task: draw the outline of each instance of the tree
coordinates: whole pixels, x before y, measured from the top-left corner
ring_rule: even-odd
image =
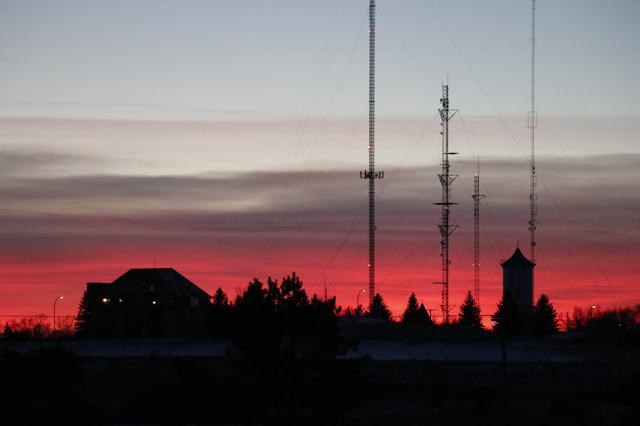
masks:
[[[61,316],[56,318],[56,331],[55,336],[56,338],[69,339],[73,338],[75,334],[75,326],[76,322],[74,317],[69,315]]]
[[[634,308],[628,307],[608,309],[598,313],[589,320],[588,326],[591,336],[610,339],[622,337],[631,330],[638,327],[637,314]]]
[[[345,309],[343,315],[347,317],[360,317],[364,316],[366,312],[365,312],[363,307],[360,303],[357,307],[353,307],[349,306]]]
[[[309,300],[305,290],[303,289],[303,285],[299,278],[294,272],[291,276],[284,277],[280,286],[279,297],[278,302],[282,309],[284,310],[301,308],[309,304]]]
[[[229,307],[229,301],[227,296],[225,292],[220,288],[218,288],[215,293],[212,301],[212,305],[219,308],[225,308]]]
[[[315,296],[310,301],[298,276],[294,273],[282,279],[281,284],[269,277],[266,288],[256,279],[250,283],[245,291],[237,297],[233,310],[233,325],[232,336],[235,347],[247,358],[255,362],[259,360],[264,361],[270,358],[281,358],[286,353],[288,357],[303,358],[319,356],[334,357],[344,349],[340,341],[337,319],[338,310],[335,298],[322,300]]]
[[[429,326],[433,325],[433,322],[427,310],[424,305],[424,304],[421,303],[419,308],[418,309],[416,317],[416,323]]]
[[[460,308],[458,323],[459,325],[464,326],[478,328],[482,327],[480,315],[480,309],[478,305],[472,295],[470,290]]]
[[[542,293],[533,309],[532,324],[532,330],[535,335],[546,335],[553,334],[558,332],[558,324],[557,313],[548,296]]]
[[[403,313],[401,321],[405,324],[415,324],[417,321],[418,312],[419,308],[415,294],[412,292],[408,300],[407,306],[404,313]]]
[[[45,314],[38,315],[11,321],[5,325],[5,332],[9,331],[10,337],[13,340],[41,340],[50,337],[52,333],[51,326],[49,319]]]
[[[349,368],[337,358],[350,347],[340,334],[335,297],[324,300],[314,295],[310,301],[298,275],[293,274],[282,279],[280,285],[277,280],[268,279],[266,286],[256,279],[237,297],[233,308],[232,347],[229,352],[234,379],[232,385],[244,396],[246,412],[268,413],[268,423],[278,424],[333,423],[328,419],[321,418],[337,408],[344,397],[335,388],[336,383],[343,383],[344,377],[351,374]],[[254,423],[264,423],[264,418],[256,418]]]
[[[79,305],[78,313],[75,325],[76,336],[80,338],[88,338],[91,334],[92,322],[93,320],[91,311],[89,306],[89,302],[87,292],[85,289]]]
[[[3,335],[5,341],[9,341],[13,339],[13,331],[11,327],[8,322],[5,324]]]
[[[588,315],[586,310],[578,306],[574,306],[573,314],[570,321],[568,321],[567,326],[567,330],[583,330],[588,327],[589,319]]]
[[[225,292],[219,287],[214,294],[209,312],[209,332],[214,335],[226,335],[229,330],[229,326],[231,310],[231,306],[228,298]]]
[[[368,315],[369,317],[383,320],[387,321],[391,321],[392,317],[391,312],[387,306],[384,302],[382,297],[378,292],[374,297],[372,302],[370,306]]]
[[[500,301],[497,307],[497,311],[493,314],[491,318],[494,323],[493,329],[494,331],[508,335],[516,334],[524,332],[525,322],[522,314],[520,313],[517,305],[510,293],[506,293]]]
[[[268,358],[278,350],[282,336],[275,319],[275,303],[272,297],[267,297],[267,292],[262,282],[255,278],[248,285],[242,294],[237,296],[234,306],[232,328],[233,345],[247,358],[252,361]]]
[[[401,323],[409,325],[432,325],[433,323],[425,307],[422,303],[418,306],[417,300],[413,292],[408,299],[407,307],[404,312],[402,316]]]
[[[297,344],[298,348],[296,355],[302,355],[307,358],[313,358],[336,359],[337,356],[345,353],[349,347],[342,339],[340,335],[340,329],[338,323],[338,313],[340,309],[336,304],[336,297],[329,298],[324,300],[314,295],[308,305],[301,312],[302,314],[296,319],[301,326],[299,335],[294,335],[292,343]]]

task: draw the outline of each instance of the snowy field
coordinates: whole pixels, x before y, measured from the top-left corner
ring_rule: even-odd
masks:
[[[8,344],[3,344],[3,348],[18,352],[25,353],[37,350],[42,345],[60,345],[83,357],[143,357],[148,356],[171,357],[189,356],[196,357],[215,357],[224,356],[229,346],[229,342],[225,340],[97,340],[93,341],[75,341],[38,343],[32,342],[19,342]],[[482,362],[501,362],[501,344],[495,341],[460,343],[430,342],[412,343],[376,340],[362,340],[355,350],[346,355],[347,358],[369,358],[382,361],[403,361],[416,360]],[[569,346],[558,344],[542,344],[523,341],[507,343],[507,357],[510,362],[529,363],[543,363],[547,362],[558,363],[584,361],[595,358],[595,354],[572,350]]]
[[[376,360],[387,361],[399,361],[420,360],[443,361],[497,362],[502,360],[501,346],[499,342],[450,343],[436,342],[419,343],[415,344],[400,342],[376,341],[362,341],[355,352],[347,355],[352,358],[369,357]],[[521,363],[570,362],[589,360],[589,356],[583,352],[578,353],[555,346],[540,345],[522,342],[513,342],[506,344],[508,361]]]

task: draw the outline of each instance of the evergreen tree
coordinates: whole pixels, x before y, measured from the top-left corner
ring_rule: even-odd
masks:
[[[418,310],[419,308],[415,294],[412,292],[408,300],[407,306],[404,313],[403,313],[401,321],[405,324],[415,324],[418,319]]]
[[[266,298],[274,307],[278,304],[281,298],[280,288],[279,288],[277,280],[274,280],[270,277],[268,277],[267,282],[266,294]]]
[[[387,306],[384,302],[382,297],[378,292],[374,297],[372,302],[370,306],[368,315],[369,317],[383,320],[387,321],[391,321],[392,317],[391,312]]]
[[[225,292],[220,288],[218,288],[215,293],[212,302],[213,306],[217,308],[228,308],[229,306],[229,301],[227,296]]]
[[[261,359],[266,359],[278,351],[282,337],[282,331],[276,318],[275,296],[277,292],[273,290],[269,293],[269,288],[265,289],[262,282],[255,278],[249,284],[242,294],[237,296],[234,306],[231,332],[234,346],[249,359],[256,362]],[[270,278],[269,284],[273,283]]]
[[[497,310],[492,316],[491,318],[494,323],[493,330],[496,332],[502,333],[510,335],[524,332],[524,320],[522,315],[519,311],[516,303],[510,293],[507,293],[500,301],[498,305]]]
[[[366,312],[362,304],[359,304],[353,311],[353,315],[356,317],[363,317],[366,313]]]
[[[557,312],[550,301],[549,297],[542,293],[533,309],[532,325],[533,331],[536,335],[546,335],[553,334],[558,332],[558,325]]]
[[[342,383],[351,370],[338,361],[338,356],[345,353],[350,346],[342,338],[338,321],[335,297],[324,300],[315,295],[309,300],[299,278],[295,274],[282,279],[280,286],[275,280],[269,279],[266,286],[255,279],[237,298],[233,308],[232,346],[229,351],[231,373],[234,378],[234,389],[242,390],[243,402],[240,407],[252,412],[269,412],[269,424],[336,423],[332,416],[325,419],[327,408],[340,405],[339,401],[345,397],[326,400],[328,396],[335,397],[336,383]],[[265,420],[256,416],[254,423]],[[318,405],[309,405],[311,400]]]
[[[209,312],[209,333],[213,335],[226,335],[229,331],[231,308],[228,297],[224,291],[219,287],[214,294]]]
[[[480,308],[473,297],[470,290],[460,308],[458,324],[462,326],[481,328]]]
[[[305,290],[303,288],[303,284],[295,273],[282,279],[279,289],[279,303],[281,310],[293,310],[301,308],[309,304],[309,300]]]
[[[13,339],[14,335],[13,331],[11,327],[8,322],[5,324],[3,335],[5,341],[9,341]]]
[[[93,320],[88,298],[87,291],[85,290],[81,299],[75,324],[75,328],[76,336],[80,338],[87,338],[91,336],[91,330],[92,320]]]
[[[416,323],[418,324],[430,326],[433,325],[433,322],[427,310],[424,305],[424,304],[421,303],[416,315]]]
[[[233,315],[233,326],[230,330],[233,343],[238,352],[256,365],[274,359],[289,363],[296,359],[319,357],[334,357],[343,350],[337,319],[336,297],[321,301],[315,294],[310,301],[300,279],[294,274],[284,278],[280,285],[269,277],[266,288],[256,278],[237,299],[232,309]]]

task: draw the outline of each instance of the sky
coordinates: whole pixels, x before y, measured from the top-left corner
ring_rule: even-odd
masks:
[[[57,312],[74,315],[86,281],[112,281],[131,267],[174,267],[211,294],[220,286],[233,297],[253,278],[281,277],[296,270],[310,292],[322,293],[324,284],[343,306],[354,305],[359,290],[367,286],[367,189],[357,172],[367,166],[368,49],[367,0],[189,1],[0,1],[0,315],[50,314],[55,297],[64,295]],[[438,230],[440,189],[437,177],[440,145],[438,109],[442,82],[449,82],[452,107],[460,109],[451,124],[450,145],[461,154],[455,157],[452,221],[460,226],[451,239],[451,301],[458,306],[473,283],[472,180],[480,156],[482,192],[488,196],[481,204],[481,306],[485,315],[493,312],[501,294],[501,263],[519,245],[528,255],[528,130],[531,2],[523,1],[378,0],[377,5],[377,166],[386,171],[377,194],[377,287],[396,315],[400,314],[411,291],[436,314],[440,303]],[[640,67],[640,5],[637,1],[537,0],[536,108],[539,118],[536,142],[539,183],[539,219],[535,294],[547,293],[563,315],[576,305],[608,307],[640,302],[637,255],[639,246],[640,118],[638,71]]]

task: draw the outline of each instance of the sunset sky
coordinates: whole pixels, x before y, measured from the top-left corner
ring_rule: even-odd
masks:
[[[50,314],[56,296],[66,296],[57,306],[60,314],[74,314],[87,281],[112,281],[132,267],[173,267],[211,294],[220,286],[233,297],[252,279],[298,272],[309,292],[322,293],[324,281],[341,306],[355,305],[358,290],[367,286],[367,187],[357,173],[367,166],[368,0],[184,1],[55,1],[0,1],[0,315]],[[461,226],[452,237],[451,302],[458,306],[472,285],[473,231],[471,195],[477,155],[481,162],[482,207],[481,306],[485,315],[493,312],[501,292],[501,261],[509,257],[518,244],[528,254],[528,141],[530,0],[378,0],[377,55],[377,166],[386,172],[378,187],[377,288],[398,316],[412,291],[435,313],[439,313],[440,245],[438,228],[440,187],[437,176],[440,151],[438,106],[442,81],[449,80],[452,107],[461,109],[451,124],[452,172],[460,175],[453,186],[452,222]],[[539,217],[535,296],[545,292],[563,315],[576,305],[609,307],[639,302],[640,184],[640,1],[537,0],[537,74]]]

